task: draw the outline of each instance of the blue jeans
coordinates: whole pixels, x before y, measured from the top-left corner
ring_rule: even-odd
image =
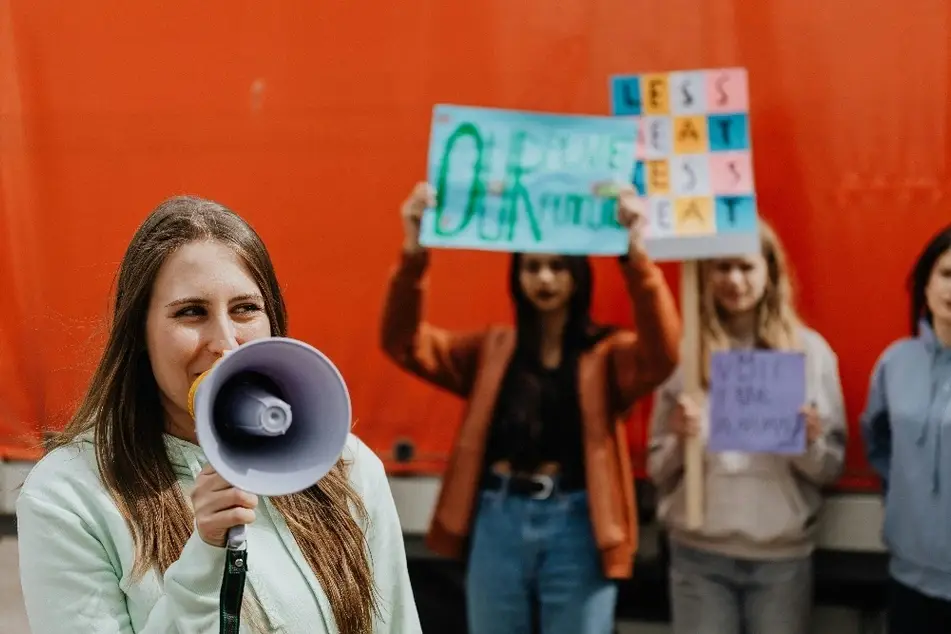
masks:
[[[531,634],[533,606],[537,601],[541,634],[609,634],[613,633],[617,586],[615,582],[604,577],[589,515],[586,491],[557,493],[545,500],[537,500],[508,494],[504,491],[482,491],[473,530],[466,583],[467,614],[470,634]]]
[[[812,557],[770,561],[739,559],[694,549],[671,542],[670,589],[673,634],[808,634],[812,604]]]

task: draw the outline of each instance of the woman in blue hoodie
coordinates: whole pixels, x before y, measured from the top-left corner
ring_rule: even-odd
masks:
[[[889,551],[891,583],[888,610],[889,634],[946,634],[951,631],[951,225],[935,235],[920,254],[909,279],[912,336],[892,343],[880,356],[873,371],[867,405],[860,421],[869,463],[882,478],[885,495],[884,540]]]

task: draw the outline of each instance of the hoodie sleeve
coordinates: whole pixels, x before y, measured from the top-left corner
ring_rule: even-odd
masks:
[[[818,384],[815,403],[822,426],[822,433],[807,449],[805,453],[791,459],[792,467],[817,486],[826,486],[835,482],[841,475],[844,466],[847,431],[846,413],[837,357],[825,341],[817,353],[818,375]]]
[[[477,370],[479,353],[485,335],[484,331],[456,332],[439,328],[424,320],[423,314],[426,286],[425,274],[429,263],[428,250],[414,253],[402,253],[398,264],[391,272],[380,323],[380,345],[384,353],[401,368],[421,379],[463,398],[467,397],[472,388]]]
[[[883,484],[886,488],[890,471],[892,449],[889,409],[886,393],[886,358],[884,353],[874,367],[870,381],[868,396],[864,410],[860,417],[860,428],[865,447],[866,456],[870,465],[882,480]]]
[[[43,496],[41,491],[20,494],[17,503],[18,542],[21,585],[32,634],[64,634],[78,632],[101,634],[186,634],[216,631],[218,624],[219,594],[225,559],[225,549],[208,546],[195,532],[187,542],[180,558],[168,568],[164,578],[164,593],[150,613],[144,627],[134,631],[126,605],[126,598],[119,584],[120,578],[97,532],[78,514],[65,505]]]
[[[679,349],[681,333],[681,322],[673,297],[660,268],[644,252],[632,257],[622,257],[620,261],[622,271],[634,314],[635,332],[619,339],[612,353],[611,360],[619,412],[626,412],[641,398],[654,390],[670,376],[679,362]]]
[[[665,489],[673,485],[682,474],[684,465],[684,446],[670,430],[669,420],[675,408],[681,388],[682,375],[679,367],[667,382],[666,382],[655,392],[649,433],[647,467],[648,475],[657,487]]]

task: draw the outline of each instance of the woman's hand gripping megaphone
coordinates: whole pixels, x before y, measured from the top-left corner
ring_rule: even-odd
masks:
[[[205,465],[197,477],[196,485],[191,494],[195,517],[196,528],[201,538],[210,545],[220,547],[228,546],[234,548],[243,544],[243,528],[254,522],[256,517],[255,510],[258,503],[257,496],[234,487],[223,478],[209,465]]]

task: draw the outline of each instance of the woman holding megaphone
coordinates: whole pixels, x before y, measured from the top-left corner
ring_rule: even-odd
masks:
[[[586,258],[547,254],[513,254],[509,285],[515,310],[515,327],[495,326],[469,333],[446,331],[422,320],[424,276],[430,257],[419,241],[422,212],[434,203],[432,187],[421,182],[401,207],[405,234],[401,259],[390,281],[382,323],[382,346],[390,357],[407,371],[468,401],[467,413],[458,431],[427,540],[429,547],[444,556],[468,559],[466,590],[470,634],[529,634],[533,604],[538,603],[542,634],[608,634],[613,631],[617,579],[631,577],[637,534],[633,486],[623,420],[635,402],[665,380],[677,363],[680,325],[673,299],[662,274],[643,249],[641,205],[630,185],[618,193],[618,219],[629,231],[629,252],[622,258],[621,267],[634,308],[637,333],[593,324],[589,314],[592,290],[590,265]]]
[[[230,554],[224,543],[230,528],[246,524],[249,550],[241,631],[311,634],[418,634],[421,630],[407,571],[401,528],[381,460],[351,434],[338,461],[318,483],[294,495],[258,498],[235,488],[205,463],[189,407],[191,386],[224,355],[244,343],[287,333],[287,312],[270,257],[260,237],[243,219],[217,203],[188,196],[163,201],[136,231],[120,265],[113,317],[108,340],[87,392],[72,420],[26,479],[17,502],[21,581],[32,634],[67,632],[143,634],[234,631],[219,610],[234,588],[223,587],[223,570]]]

